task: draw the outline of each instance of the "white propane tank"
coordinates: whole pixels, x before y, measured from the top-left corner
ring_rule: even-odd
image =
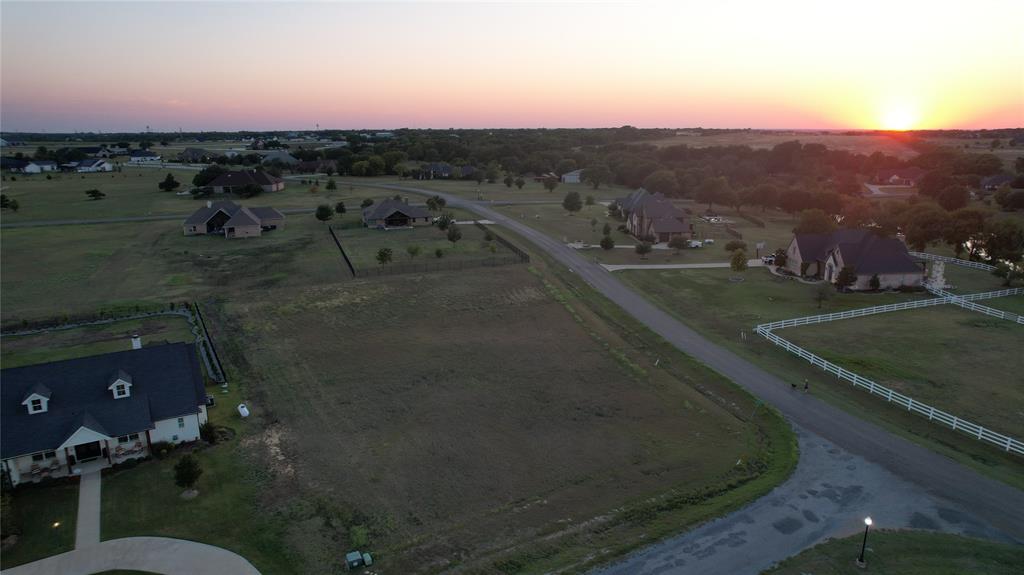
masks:
[[[237,409],[240,415],[240,416],[244,418],[249,416],[251,414],[250,413],[247,407],[244,403],[238,405]]]

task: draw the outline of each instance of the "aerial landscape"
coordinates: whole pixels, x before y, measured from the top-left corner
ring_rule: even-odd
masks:
[[[1024,4],[1010,1],[885,3],[584,1],[238,1],[0,2],[0,575],[494,574],[682,575],[1017,574],[1024,572],[1024,119]]]

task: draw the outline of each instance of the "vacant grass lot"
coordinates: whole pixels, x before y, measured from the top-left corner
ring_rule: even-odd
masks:
[[[139,303],[166,303],[237,290],[261,290],[274,285],[293,285],[341,280],[349,275],[324,225],[309,214],[288,216],[284,228],[267,233],[258,238],[228,239],[218,236],[183,236],[179,222],[157,222],[8,229],[0,230],[0,254],[4,261],[0,285],[4,323],[117,308],[129,310]],[[346,213],[345,219],[356,218]]]
[[[457,226],[463,237],[455,244],[447,239],[447,233],[434,226],[414,227],[410,229],[394,229],[382,230],[363,227],[359,220],[349,217],[340,225],[333,226],[340,242],[356,268],[375,268],[381,264],[375,259],[380,248],[391,248],[393,256],[393,264],[411,263],[430,263],[437,260],[435,251],[440,248],[443,252],[442,260],[448,261],[452,259],[467,260],[485,259],[497,255],[509,255],[510,251],[495,241],[486,241],[486,233],[475,225],[466,223]],[[471,212],[445,209],[460,221],[467,221],[476,218]],[[421,252],[415,257],[410,256],[406,249],[410,246],[418,246]]]
[[[1024,547],[954,535],[920,531],[878,531],[870,533],[865,557],[868,565],[867,572],[883,575],[964,575],[968,574],[1009,575],[1019,573],[1024,561]],[[853,575],[866,572],[855,565],[855,560],[859,555],[863,535],[855,535],[820,544],[783,562],[775,568],[766,571],[764,575]]]
[[[3,368],[8,368],[101,354],[130,349],[130,339],[134,333],[140,336],[144,345],[167,341],[171,342],[194,341],[188,321],[181,316],[160,316],[145,319],[121,321],[106,324],[20,336],[4,336],[0,342],[0,356]]]
[[[949,305],[780,330],[779,335],[826,359],[906,395],[947,412],[1013,437],[1024,437],[1024,387],[1011,383],[1020,379],[1020,361],[1007,361],[1017,356],[1024,347],[1024,326]]]
[[[615,275],[650,297],[656,303],[705,335],[771,371],[784,380],[800,383],[806,378],[811,381],[813,393],[865,419],[884,426],[1005,482],[1024,488],[1024,466],[1019,457],[1011,456],[971,438],[932,423],[925,418],[887,407],[883,400],[827,376],[820,370],[751,333],[752,326],[763,322],[909,300],[930,296],[923,294],[835,294],[818,309],[814,296],[816,287],[772,276],[766,269],[752,269],[743,274],[744,282],[731,282],[730,278],[738,275],[726,270],[627,271]],[[918,346],[929,346],[936,334],[923,333],[899,343],[899,350],[912,350]],[[747,331],[748,337],[745,342],[740,340],[740,331]],[[884,315],[880,319],[897,320],[897,316]],[[883,324],[882,332],[892,324]]]
[[[192,170],[125,167],[123,172],[83,174],[56,174],[48,181],[44,175],[17,176],[14,182],[9,175],[3,183],[3,193],[21,204],[17,212],[4,211],[4,223],[13,223],[46,220],[92,219],[140,216],[190,214],[201,206],[206,199],[197,200],[188,195],[178,196],[176,192],[188,190],[197,171]],[[269,205],[281,209],[311,209],[322,203],[333,206],[343,200],[353,216],[357,215],[363,198],[378,199],[394,195],[384,190],[337,184],[336,190],[326,190],[327,178],[320,177],[316,193],[310,191],[314,184],[303,185],[299,180],[286,179],[284,190],[262,194],[254,198],[242,199],[229,195],[207,198],[213,200],[230,199],[242,205],[259,206]],[[182,185],[174,192],[161,192],[156,185],[171,172]],[[99,201],[89,199],[84,192],[90,189],[98,189],[107,195]]]
[[[32,485],[13,491],[11,497],[11,513],[18,532],[18,539],[11,547],[5,547],[0,555],[0,564],[4,569],[74,549],[77,512],[78,486],[77,482],[61,483],[51,485]]]
[[[980,301],[978,303],[992,308],[1017,314],[1024,317],[1024,296],[1019,295]]]
[[[293,513],[284,541],[302,558],[291,570],[310,574],[340,569],[341,550],[356,547],[371,550],[389,572],[424,572],[456,567],[485,572],[532,572],[582,562],[599,548],[625,549],[651,535],[643,525],[661,516],[643,502],[650,498],[712,490],[741,483],[749,462],[763,447],[761,435],[692,385],[723,386],[719,377],[683,358],[656,370],[606,325],[571,307],[556,286],[538,278],[521,265],[448,274],[411,275],[327,285],[273,289],[262,297],[233,299],[208,312],[218,330],[233,334],[225,353],[246,382],[247,401],[264,430],[253,441],[275,483],[263,497],[264,513]],[[670,528],[676,529],[703,516],[708,507],[684,505]]]

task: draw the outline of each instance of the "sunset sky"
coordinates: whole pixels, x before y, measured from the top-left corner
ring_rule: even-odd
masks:
[[[272,129],[433,127],[596,127],[628,124],[643,127],[864,128],[987,128],[1024,126],[1024,1],[1004,1],[728,2],[373,2],[243,2],[25,3],[0,1],[0,129],[7,131],[103,131]]]

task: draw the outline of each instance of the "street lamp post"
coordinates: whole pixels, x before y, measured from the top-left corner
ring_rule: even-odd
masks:
[[[856,563],[858,567],[862,568],[866,567],[865,555],[866,545],[867,538],[869,529],[873,522],[869,516],[864,519],[865,529],[863,538],[861,551]]]

